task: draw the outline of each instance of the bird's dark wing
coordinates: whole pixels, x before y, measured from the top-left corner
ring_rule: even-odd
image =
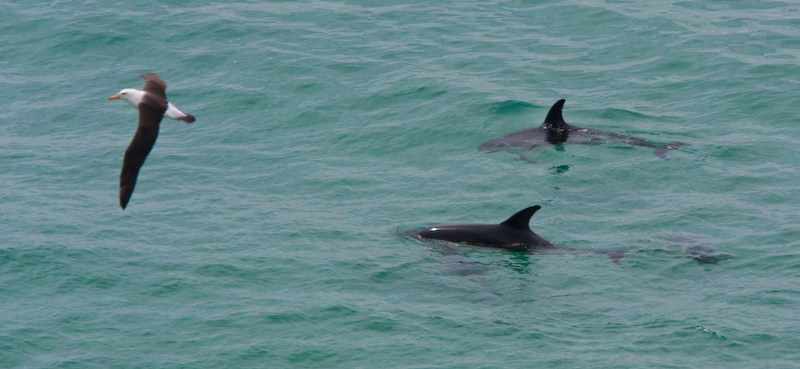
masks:
[[[139,76],[145,80],[145,84],[142,90],[154,95],[166,100],[166,96],[165,92],[166,88],[166,82],[154,73],[144,73]]]
[[[120,205],[124,211],[129,201],[134,189],[140,169],[144,163],[149,153],[153,147],[158,136],[159,126],[167,107],[166,101],[150,96],[146,95],[138,106],[139,114],[139,120],[137,130],[125,153],[120,178],[120,188],[119,195]]]

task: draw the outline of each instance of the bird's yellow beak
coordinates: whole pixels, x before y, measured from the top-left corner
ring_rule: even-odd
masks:
[[[120,99],[121,95],[122,94],[118,94],[113,96],[108,97],[108,100],[113,100]]]

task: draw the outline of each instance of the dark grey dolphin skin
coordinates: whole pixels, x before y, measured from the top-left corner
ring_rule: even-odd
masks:
[[[677,252],[701,264],[715,264],[722,261],[732,259],[732,255],[728,253],[718,251],[714,248],[705,244],[699,243],[699,238],[695,235],[673,234],[659,236],[659,244],[664,245],[664,248],[649,248],[638,251],[643,252],[655,253],[662,252],[673,253]]]
[[[694,245],[687,247],[684,251],[685,255],[701,264],[715,264],[721,261],[731,259],[733,256],[727,253],[722,253],[711,247],[706,245]]]
[[[689,144],[678,142],[673,142],[665,144],[655,144],[636,137],[598,130],[578,127],[567,124],[562,117],[562,111],[565,100],[561,99],[552,106],[543,124],[538,127],[520,131],[485,142],[478,147],[478,151],[488,151],[492,152],[500,150],[519,149],[528,150],[541,145],[550,144],[554,145],[569,144],[587,144],[594,145],[612,142],[654,148],[654,154],[665,160],[667,152]],[[519,155],[521,159],[527,161],[523,153]]]
[[[554,245],[533,232],[529,226],[530,219],[541,207],[537,205],[521,210],[500,224],[449,224],[437,225],[417,231],[408,231],[404,233],[408,236],[421,241],[430,240],[444,241],[519,251],[544,250],[557,250],[580,253],[604,254],[617,264],[628,250],[606,250],[576,249],[558,246]]]

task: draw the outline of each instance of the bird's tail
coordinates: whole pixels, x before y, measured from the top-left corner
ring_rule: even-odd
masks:
[[[191,123],[195,121],[195,117],[189,114],[185,114],[182,116],[177,118],[177,119],[186,123]]]

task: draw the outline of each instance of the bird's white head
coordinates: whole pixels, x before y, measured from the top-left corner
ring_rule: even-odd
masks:
[[[133,89],[123,89],[116,95],[109,97],[108,100],[112,100],[121,99],[127,102],[136,108],[143,96],[144,92],[139,90]]]

